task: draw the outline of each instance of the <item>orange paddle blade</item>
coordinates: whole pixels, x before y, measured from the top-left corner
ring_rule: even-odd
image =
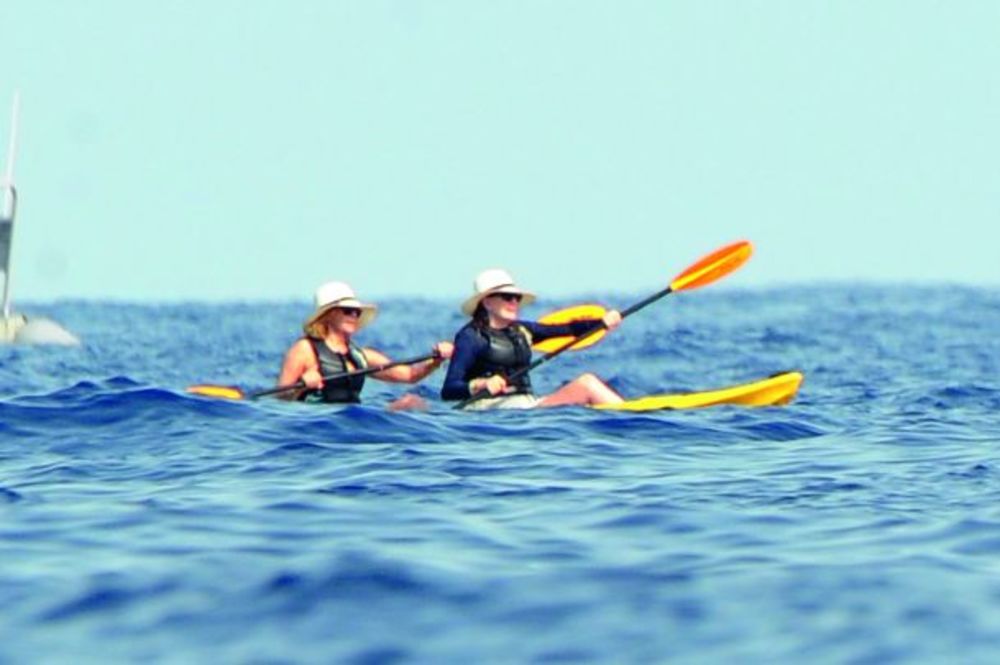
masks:
[[[599,321],[607,311],[603,306],[595,304],[587,304],[575,306],[552,312],[540,318],[538,322],[544,324],[564,324],[579,321]],[[546,339],[533,345],[534,350],[543,353],[549,353],[562,348],[574,338],[569,336]],[[607,329],[602,329],[572,345],[568,350],[580,350],[591,346],[601,340],[607,333]]]
[[[752,254],[753,248],[749,241],[738,241],[722,248],[704,257],[678,275],[671,283],[670,287],[672,291],[692,290],[712,283],[734,271],[744,264]]]
[[[228,386],[202,384],[188,387],[185,392],[204,396],[236,400],[240,400],[245,398],[243,391],[236,387]]]

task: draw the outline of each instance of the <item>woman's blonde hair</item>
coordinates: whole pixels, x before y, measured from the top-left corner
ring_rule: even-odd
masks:
[[[326,337],[329,332],[330,327],[328,320],[335,308],[331,307],[325,312],[306,323],[303,327],[305,334],[309,337],[322,339]]]

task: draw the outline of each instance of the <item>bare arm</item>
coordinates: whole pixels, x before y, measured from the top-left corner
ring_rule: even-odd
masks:
[[[441,342],[435,345],[434,351],[438,353],[436,358],[418,363],[393,367],[374,374],[375,378],[388,382],[399,383],[415,383],[423,379],[439,367],[452,353],[452,344],[448,342]],[[370,366],[379,366],[391,363],[391,359],[380,352],[366,347],[363,351]]]
[[[317,359],[308,341],[303,339],[296,342],[287,352],[278,379],[278,386],[292,385],[302,380],[311,388],[321,388],[323,384],[319,371]],[[281,395],[287,399],[295,399],[298,395],[297,391],[289,391]]]

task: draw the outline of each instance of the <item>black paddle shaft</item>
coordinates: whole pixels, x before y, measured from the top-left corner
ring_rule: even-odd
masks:
[[[395,361],[380,365],[322,376],[323,382],[373,374],[398,366],[414,364],[439,357],[438,351],[412,358]],[[295,384],[277,387],[253,393],[247,396],[251,399],[284,392],[296,389],[301,389],[306,387],[304,382],[300,380]]]
[[[540,357],[528,365],[512,373],[506,380],[512,381],[540,366],[582,341],[605,328],[603,320],[597,322],[582,334],[572,339],[562,346]],[[668,287],[653,294],[621,311],[622,320],[671,293],[673,289]],[[454,409],[461,409],[470,404],[490,395],[487,390],[481,390],[455,405]]]

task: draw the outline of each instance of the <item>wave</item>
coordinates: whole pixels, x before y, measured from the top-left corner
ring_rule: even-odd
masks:
[[[648,309],[590,350],[562,356],[532,376],[539,391],[547,393],[583,371],[595,371],[627,395],[699,390],[756,379],[793,366],[807,379],[795,403],[781,408],[616,413],[567,408],[522,412],[459,413],[436,399],[441,373],[415,388],[368,382],[363,405],[328,407],[271,400],[230,401],[187,394],[186,386],[204,381],[269,386],[306,305],[160,306],[70,303],[60,315],[86,342],[79,350],[0,348],[0,508],[3,512],[0,661],[69,660],[90,652],[111,660],[344,661],[572,660],[644,662],[682,660],[932,660],[947,652],[988,663],[996,648],[989,617],[998,544],[997,433],[1000,308],[992,291],[819,286],[686,295]],[[402,300],[387,303],[363,342],[401,358],[452,334],[459,323],[450,305]],[[385,406],[411,388],[431,404],[427,411],[389,412]]]

